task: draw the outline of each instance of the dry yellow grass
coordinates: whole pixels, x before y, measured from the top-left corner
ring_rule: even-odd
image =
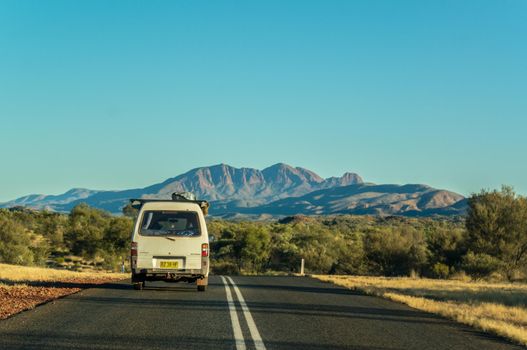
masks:
[[[449,280],[439,280],[412,278],[395,278],[379,277],[314,275],[315,278],[373,295],[379,296],[403,303],[420,310],[438,314],[454,320],[507,338],[523,345],[527,345],[527,284],[468,282]]]
[[[74,293],[86,288],[111,281],[120,280],[129,277],[129,274],[88,272],[76,272],[44,268],[19,266],[3,264],[0,264],[0,320],[22,311],[33,308],[38,305],[60,297]]]
[[[29,281],[48,282],[70,280],[79,278],[84,280],[89,279],[98,279],[102,278],[117,279],[123,279],[129,277],[129,274],[98,272],[76,272],[72,271],[47,268],[21,266],[4,264],[0,264],[0,280],[21,281]]]

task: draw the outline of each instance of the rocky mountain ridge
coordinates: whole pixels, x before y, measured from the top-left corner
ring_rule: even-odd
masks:
[[[308,169],[278,163],[262,170],[250,168],[237,168],[224,164],[197,168],[149,187],[117,191],[99,191],[84,189],[73,189],[61,195],[29,195],[1,204],[0,207],[26,206],[31,208],[67,212],[81,202],[118,214],[130,198],[169,198],[173,192],[189,191],[195,193],[197,197],[211,201],[211,215],[226,216],[239,214],[254,215],[291,215],[298,214],[317,215],[346,213],[355,214],[396,215],[428,215],[441,214],[448,215],[462,213],[465,207],[463,203],[464,197],[458,194],[443,190],[437,190],[425,185],[378,185],[365,183],[358,174],[349,172],[340,177],[323,178]]]

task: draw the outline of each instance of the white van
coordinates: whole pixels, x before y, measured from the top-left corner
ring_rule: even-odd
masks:
[[[208,284],[209,264],[209,239],[205,219],[209,204],[205,201],[187,200],[177,196],[175,200],[131,199],[132,207],[139,209],[132,236],[131,251],[131,259],[132,283],[135,289],[140,290],[144,288],[146,281],[186,282],[191,283],[196,282],[198,291],[205,291]]]

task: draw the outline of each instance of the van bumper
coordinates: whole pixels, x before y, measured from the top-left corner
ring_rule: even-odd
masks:
[[[153,269],[133,269],[132,272],[132,283],[136,283],[144,281],[155,281],[178,282],[180,281],[187,282],[203,281],[202,280],[208,281],[208,272],[200,269],[174,270]]]

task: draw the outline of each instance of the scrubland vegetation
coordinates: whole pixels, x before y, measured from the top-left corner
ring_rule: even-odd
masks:
[[[298,272],[301,258],[305,259],[306,273],[390,276],[419,276],[444,279],[468,275],[476,280],[487,279],[515,281],[525,279],[527,272],[527,201],[524,197],[518,196],[507,186],[500,191],[484,191],[469,198],[467,216],[452,218],[417,218],[350,216],[316,217],[292,217],[273,223],[212,221],[209,227],[216,237],[213,247],[214,264],[216,271],[224,273],[279,271]]]
[[[527,199],[517,195],[507,186],[500,191],[484,191],[469,198],[467,217],[420,218],[352,216],[291,217],[271,222],[238,222],[210,219],[208,224],[209,232],[215,238],[211,245],[212,266],[215,273],[259,273],[271,271],[297,272],[303,257],[307,273],[391,276],[419,276],[444,279],[469,274],[473,279],[524,280],[527,272]],[[128,261],[129,241],[135,213],[128,208],[120,218],[82,204],[67,214],[21,210],[0,209],[0,262],[13,264],[64,267],[75,270],[92,269],[118,270],[123,262]]]
[[[129,241],[133,224],[131,219],[127,217],[117,217],[82,204],[73,209],[68,215],[43,211],[36,211],[20,208],[10,209],[0,209],[0,262],[19,265],[62,267],[78,271],[85,269],[112,270],[118,270],[119,266],[126,260],[129,252]]]

